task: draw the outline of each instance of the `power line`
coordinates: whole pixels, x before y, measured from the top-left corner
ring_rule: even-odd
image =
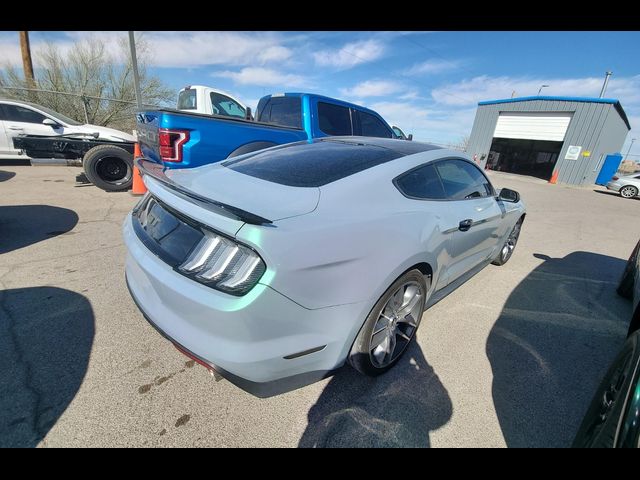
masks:
[[[63,95],[72,96],[83,98],[88,98],[100,100],[104,100],[135,105],[137,105],[137,101],[130,101],[90,95],[50,90],[19,87],[10,87],[0,86],[0,89],[11,90],[29,91],[50,93]],[[153,107],[157,105],[151,104],[144,104],[143,102],[142,106],[149,106]]]

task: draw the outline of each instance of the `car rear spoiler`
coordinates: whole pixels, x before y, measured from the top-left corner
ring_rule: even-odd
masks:
[[[263,217],[233,206],[214,200],[204,197],[178,184],[166,176],[164,167],[160,164],[145,159],[141,157],[134,160],[142,175],[148,175],[182,196],[187,197],[201,206],[209,210],[222,215],[238,219],[247,223],[257,225],[272,224],[272,221]]]

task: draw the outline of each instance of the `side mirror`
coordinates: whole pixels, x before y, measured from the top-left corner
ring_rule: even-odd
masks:
[[[502,188],[499,192],[498,199],[504,201],[512,203],[516,203],[520,201],[520,194],[516,191],[506,188]]]
[[[53,128],[58,128],[62,126],[57,122],[49,118],[45,118],[42,123],[45,125],[47,125]]]
[[[413,139],[413,134],[409,134],[407,137],[407,140],[412,141]]]
[[[249,107],[247,107],[246,110],[245,119],[248,120],[253,120],[251,108]]]

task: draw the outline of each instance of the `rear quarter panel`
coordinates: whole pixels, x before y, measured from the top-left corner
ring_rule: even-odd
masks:
[[[431,202],[433,209],[425,208],[425,203],[408,199],[401,194],[392,183],[396,172],[382,168],[374,180],[368,175],[354,175],[320,188],[320,201],[315,211],[309,214],[279,221],[271,227],[244,225],[236,236],[255,247],[263,256],[268,269],[263,280],[273,288],[305,307],[312,309],[364,301],[373,304],[396,278],[413,265],[424,262],[429,264],[434,272],[432,287],[437,283],[440,267],[448,261],[450,250],[450,234],[443,233],[441,219],[443,210],[447,209],[446,202]],[[414,165],[398,166],[401,172]]]

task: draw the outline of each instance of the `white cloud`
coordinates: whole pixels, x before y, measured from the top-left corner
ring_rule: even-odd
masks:
[[[597,97],[603,84],[603,78],[593,77],[566,79],[519,77],[510,77],[506,76],[494,77],[484,75],[445,86],[432,89],[432,97],[436,102],[448,105],[461,106],[473,104],[483,100],[510,98],[514,90],[516,97],[536,95],[541,85],[546,84],[551,85],[544,89],[542,94],[553,96],[588,96]],[[631,104],[640,103],[640,75],[632,77],[612,77],[605,96],[618,98],[624,106]]]
[[[198,66],[211,65],[263,65],[270,62],[280,62],[289,58],[292,54],[291,50],[281,44],[285,41],[281,35],[273,32],[151,32],[145,33],[151,47],[155,54],[154,65],[166,67]]]
[[[385,101],[371,104],[369,107],[381,114],[389,124],[399,126],[407,134],[412,133],[416,141],[430,141],[440,143],[457,142],[462,137],[470,133],[475,115],[475,107],[462,109],[436,109],[418,105],[414,102],[393,102]]]
[[[265,49],[264,51],[260,52],[258,56],[259,60],[263,63],[274,62],[281,62],[287,60],[292,56],[293,52],[288,48],[284,47],[280,45],[275,45]]]
[[[369,80],[360,83],[351,88],[346,88],[340,89],[341,95],[349,97],[355,97],[359,98],[368,97],[383,96],[395,93],[400,91],[404,88],[402,85],[396,82],[381,80]]]
[[[280,63],[289,60],[293,54],[292,50],[283,43],[300,41],[300,37],[292,36],[285,38],[282,34],[271,32],[213,32],[136,32],[136,40],[145,39],[151,58],[150,65],[158,67],[194,67],[212,65],[226,65],[235,66],[256,65],[263,66],[270,63]],[[91,37],[101,41],[109,53],[116,54],[120,52],[119,41],[128,39],[126,32],[69,32],[64,36],[53,39],[50,41],[64,52],[71,48],[73,42]],[[0,58],[18,66],[21,61],[17,32],[14,39],[0,39]],[[31,43],[35,61],[37,50],[44,46],[45,40],[35,38],[32,34]]]
[[[438,74],[458,69],[460,65],[460,61],[432,60],[427,61],[415,64],[404,72],[405,75],[412,76],[431,74]]]
[[[241,85],[270,86],[277,86],[285,89],[292,87],[307,86],[308,82],[306,78],[300,75],[285,73],[272,69],[261,67],[245,67],[238,71],[223,71],[212,73],[212,76],[228,78]]]
[[[21,64],[21,54],[19,44],[17,40],[17,34],[16,36],[16,40],[13,41],[9,40],[4,40],[0,41],[0,58],[2,63],[6,62],[12,65],[17,65]]]
[[[342,69],[350,68],[360,64],[367,63],[378,59],[385,53],[385,45],[377,40],[365,40],[346,44],[339,49],[329,50],[325,50],[314,53],[315,62],[320,66],[329,67],[334,67]]]

